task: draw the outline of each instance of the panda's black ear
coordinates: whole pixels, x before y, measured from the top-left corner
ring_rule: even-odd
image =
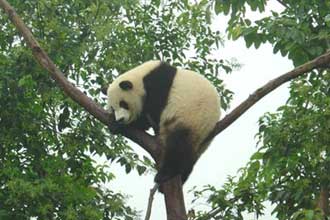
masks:
[[[129,90],[133,88],[133,84],[131,82],[126,80],[127,81],[123,81],[119,83],[120,88],[124,90]]]

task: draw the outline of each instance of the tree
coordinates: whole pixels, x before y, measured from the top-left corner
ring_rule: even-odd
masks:
[[[196,69],[205,67],[204,72],[211,72],[217,73],[216,69],[217,70],[222,67],[228,70],[229,67],[224,66],[224,62],[219,61],[209,60],[206,57],[211,46],[216,44],[220,42],[216,35],[210,32],[207,36],[211,36],[211,39],[205,38],[205,33],[203,32],[208,31],[207,27],[205,30],[205,25],[209,24],[209,20],[207,19],[209,15],[208,13],[210,8],[209,4],[205,1],[203,1],[195,7],[188,4],[180,1],[170,7],[178,10],[183,9],[186,7],[191,10],[192,14],[184,14],[176,20],[174,21],[179,21],[183,18],[181,26],[176,26],[177,28],[181,30],[183,24],[186,24],[189,29],[193,40],[196,40],[196,44],[194,44],[194,48],[196,48],[197,53],[200,53],[201,60],[197,59],[193,62],[187,63],[184,65],[192,66]],[[9,5],[3,0],[0,3],[0,4],[9,15],[9,17],[24,37],[30,48],[31,48],[34,55],[43,67],[45,67],[51,74],[54,79],[60,84],[62,88],[66,93],[69,96],[75,101],[82,106],[87,110],[94,116],[102,122],[107,125],[109,124],[109,116],[103,109],[99,107],[89,98],[83,93],[76,89],[72,84],[67,81],[61,72],[52,62],[44,51],[35,40],[29,31],[24,24]],[[85,84],[89,82],[85,80],[90,79],[90,83],[97,83],[98,81],[102,81],[102,77],[100,77],[96,74],[92,74],[87,76],[86,71],[93,71],[96,66],[91,61],[94,57],[102,64],[100,68],[101,71],[106,71],[109,69],[103,69],[103,65],[105,65],[107,60],[107,53],[104,53],[108,50],[102,50],[103,46],[104,46],[103,41],[97,41],[98,38],[91,38],[87,37],[86,41],[93,45],[95,43],[94,45],[97,50],[92,53],[89,53],[89,47],[78,48],[80,49],[74,52],[80,54],[79,59],[74,61],[78,62],[68,66],[68,71],[65,73],[69,76],[76,76],[72,78],[77,81],[75,82],[81,83],[83,88],[87,94],[94,95],[98,92],[91,84]],[[119,27],[119,35],[116,36],[117,32],[111,32],[118,29],[111,29],[111,31],[102,36],[102,39],[107,39],[106,37],[113,36],[115,40],[118,36],[118,42],[113,43],[111,49],[118,49],[118,54],[128,55],[123,52],[121,47],[117,48],[116,46],[120,45],[128,50],[131,47],[125,47],[128,43],[132,42],[134,45],[147,42],[147,45],[144,45],[143,48],[148,48],[148,44],[150,42],[143,40],[142,42],[138,41],[134,38],[135,34],[129,35],[124,35],[127,33],[120,35],[121,31],[126,30],[130,30],[134,33],[135,29],[130,28],[131,23],[135,24],[136,29],[141,31],[146,30],[144,26],[142,29],[137,28],[139,27],[138,17],[143,15],[137,13],[137,17],[131,16],[133,11],[129,10],[132,4],[128,4],[123,6],[121,4],[117,4],[118,7],[104,7],[107,9],[111,9],[115,16],[110,18],[105,16],[101,16],[101,21],[106,20],[104,21],[110,22],[110,19],[116,19],[116,16],[120,17],[120,12],[127,12],[126,16],[128,19],[133,18],[132,23],[126,21],[124,19],[123,23],[118,23],[124,26]],[[167,203],[168,219],[186,219],[184,209],[182,192],[180,182],[180,178],[177,178],[171,181],[170,181],[164,185],[164,189],[165,197]],[[127,128],[123,133],[123,135],[130,138],[141,145],[143,147],[150,153],[157,162],[159,162],[159,154],[162,153],[157,145],[157,140],[149,135],[143,132],[135,130],[131,128]],[[215,135],[225,128],[237,118],[241,114],[249,108],[263,96],[279,85],[275,83],[275,87],[272,83],[269,84],[273,86],[271,90],[267,89],[263,90],[257,90],[255,94],[250,97],[242,106],[245,108],[239,109],[234,114],[230,114],[223,120],[217,125],[219,125],[211,135]],[[86,130],[79,130],[83,133],[76,133],[78,130],[70,130],[73,128],[82,120],[75,122],[73,121],[70,125],[69,116],[67,115],[72,115],[82,109],[72,109],[72,105],[75,103],[69,103],[71,101],[66,101],[71,105],[65,111],[65,107],[60,107],[62,117],[58,116],[59,123],[58,128],[59,131],[64,133],[72,131],[72,135],[77,134],[83,135],[78,139],[85,138],[86,133],[90,132],[91,129],[86,132]],[[329,60],[330,54],[326,54],[319,57],[314,60],[287,74],[286,74],[284,82],[282,78],[282,83],[300,75],[324,64],[330,61]],[[126,157],[122,157],[119,159],[129,172],[132,167],[140,167],[139,171],[143,171],[143,164],[135,163],[135,156],[133,152],[128,152],[129,154],[125,154]],[[72,19],[75,21],[73,22],[68,18],[62,20],[62,16],[59,18],[61,22],[68,22],[71,28],[70,31],[75,29],[75,28],[79,23],[86,24],[80,20],[76,18],[87,18],[87,22],[88,20],[89,10],[83,10],[84,13],[87,13],[79,16],[80,11],[78,11],[78,15]],[[149,52],[155,56],[161,54],[163,55],[163,59],[176,62],[182,61],[186,54],[177,54],[171,51],[170,50],[169,54],[155,53]],[[225,98],[223,107],[226,107],[226,103],[230,98],[228,91],[225,93],[226,90],[221,86],[221,82],[214,75],[210,74],[208,76],[216,83],[217,83],[219,91],[223,93]],[[62,13],[68,13],[68,15],[72,15],[69,7],[67,6],[63,3],[64,4],[55,5],[54,10],[55,15],[57,13],[62,15]],[[159,16],[159,10],[157,10],[153,7],[149,8],[145,5],[141,5],[137,2],[133,7],[137,7],[137,12],[142,12],[138,9],[140,9],[144,12],[144,10],[151,9],[150,13],[156,13],[156,17]],[[81,111],[82,116],[87,118],[92,121],[91,126],[100,126],[100,133],[96,133],[99,134],[104,135],[103,127],[99,125],[88,116],[85,112]],[[73,35],[69,38],[64,33],[60,41],[61,42],[69,39],[75,41],[80,42],[82,40],[76,41],[77,35]],[[89,35],[87,36],[93,36],[97,34],[96,30],[89,28],[87,24],[86,30]],[[189,43],[191,39],[187,40],[183,42],[181,50],[188,49]],[[99,10],[103,7],[97,8],[99,9],[92,11],[91,17],[93,18],[97,17]],[[54,54],[55,59],[59,55],[58,59],[64,62],[68,59],[63,59],[56,49],[56,54]],[[165,42],[170,43],[177,42],[177,39],[172,39],[170,36],[169,38],[165,38]],[[89,143],[86,145],[88,150],[94,144],[94,139],[91,138]],[[176,24],[171,23],[171,19],[165,16],[161,20],[169,21],[171,25],[168,27],[172,27]],[[79,1],[77,4],[78,6],[80,2],[83,7],[87,6],[91,3],[83,1]],[[22,203],[20,209],[24,211],[26,210],[31,211],[28,209],[26,209],[26,203]],[[202,18],[207,22],[205,23],[197,19],[191,19],[193,14],[197,18]],[[14,211],[9,209],[4,211],[4,215],[9,215],[8,211]],[[78,65],[82,63],[85,64],[86,70]],[[166,33],[160,32],[160,40],[163,35],[167,36]],[[113,215],[118,215],[117,209],[116,211],[110,212]],[[90,187],[92,182],[88,182],[84,185]],[[126,211],[128,210],[126,208],[124,213],[125,217],[129,216]],[[56,217],[60,217],[56,212],[55,216],[50,216],[47,218]],[[173,11],[169,11],[167,16],[173,15]],[[151,44],[153,46],[148,49],[157,48],[157,45]],[[92,152],[100,153],[96,149],[92,149]],[[70,176],[72,171],[73,170],[69,169],[68,176]],[[80,209],[74,211],[81,215]],[[56,39],[50,34],[50,39],[53,40]],[[31,85],[31,81],[27,80],[27,85]],[[124,39],[123,44],[119,44],[121,39]],[[161,6],[157,3],[156,4],[156,9]],[[118,66],[115,70],[119,72],[120,68]],[[91,20],[97,24],[98,19],[94,20]],[[78,35],[85,32],[78,31]],[[100,88],[100,85],[96,84],[96,88]],[[167,50],[165,49],[170,47],[164,47],[162,51]],[[126,36],[131,36],[132,38],[127,39]],[[32,7],[32,13],[36,7]],[[127,64],[129,64],[131,60],[127,60]],[[159,33],[156,28],[155,34]],[[54,17],[50,18],[52,23]],[[118,62],[111,64],[115,66]],[[76,173],[80,171],[79,169],[76,169]],[[94,7],[92,2],[90,7]],[[69,6],[75,6],[75,3]],[[18,43],[16,42],[12,40],[12,43]],[[150,161],[141,161],[147,163]],[[121,207],[120,211],[123,211],[122,206]],[[186,34],[187,30],[183,29]],[[146,50],[146,54],[148,54],[148,50]],[[4,57],[8,54],[4,53]],[[210,63],[212,65],[204,65]],[[76,73],[80,73],[80,75],[76,75]],[[123,146],[122,142],[118,142]],[[83,155],[85,155],[85,151],[83,151]],[[104,204],[103,200],[100,204]],[[80,203],[77,207],[81,207]],[[111,24],[116,27],[118,27],[114,24]],[[157,27],[162,25],[157,24]],[[169,34],[175,31],[172,30]],[[82,77],[83,82],[80,81]],[[65,157],[68,155],[64,153]],[[67,203],[71,205],[70,201]],[[45,32],[48,36],[49,33]],[[50,3],[45,1],[44,3]],[[191,20],[191,23],[187,22]],[[147,29],[148,31],[153,29]],[[143,31],[142,34],[146,34]],[[6,49],[12,49],[11,47]],[[116,53],[112,54],[116,56]],[[34,99],[32,103],[35,103]],[[109,138],[113,138],[110,135]],[[128,149],[123,147],[122,149]],[[114,204],[112,202],[108,204]],[[49,212],[52,214],[55,212]],[[108,40],[111,41],[110,37]],[[166,9],[164,13],[166,14]],[[194,20],[196,24],[193,23]],[[179,35],[180,32],[176,34]],[[140,56],[137,60],[141,58]],[[19,5],[16,5],[17,8]],[[97,58],[100,57],[100,60]],[[47,47],[46,42],[45,45]],[[107,49],[108,47],[104,47]],[[50,48],[50,52],[52,51]],[[90,58],[90,54],[92,55]],[[176,54],[176,56],[172,55]],[[119,59],[123,59],[122,57]],[[268,88],[267,86],[264,88]],[[54,210],[58,210],[58,208]],[[45,8],[49,9],[48,7]],[[24,86],[24,79],[23,84]],[[149,31],[148,34],[149,37]]]
[[[329,189],[329,174],[327,170],[329,166],[329,90],[329,62],[316,70],[310,71],[308,75],[299,77],[290,83],[290,97],[285,105],[278,108],[277,113],[267,113],[259,119],[259,132],[257,136],[259,140],[259,149],[251,158],[246,167],[241,168],[238,177],[231,177],[221,190],[211,186],[206,187],[203,191],[210,194],[208,199],[212,204],[211,210],[207,213],[201,213],[196,219],[243,219],[243,212],[255,212],[257,216],[262,216],[264,208],[263,202],[270,201],[274,207],[273,213],[279,219],[329,219],[330,212]],[[263,43],[271,43],[274,47],[274,53],[279,52],[284,56],[286,55],[297,66],[321,54],[329,49],[329,14],[330,4],[326,1],[302,1],[298,3],[293,1],[279,1],[283,7],[282,13],[271,12],[271,15],[252,22],[243,15],[249,5],[252,10],[264,11],[267,5],[264,1],[223,2],[217,1],[215,9],[219,12],[231,13],[231,18],[228,30],[229,36],[235,39],[243,37],[248,47],[253,45],[257,48]]]

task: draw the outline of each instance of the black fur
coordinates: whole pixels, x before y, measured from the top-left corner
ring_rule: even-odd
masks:
[[[132,126],[137,127],[135,128],[146,130],[152,127],[157,135],[159,132],[159,128],[160,118],[161,114],[167,103],[169,94],[176,72],[176,68],[169,65],[170,64],[162,63],[154,69],[148,74],[143,78],[145,93],[146,91],[146,95],[143,99],[144,106],[140,116],[136,121],[132,123]],[[152,126],[150,121],[153,121]]]
[[[160,184],[178,175],[181,175],[182,181],[182,185],[186,181],[192,170],[196,160],[193,151],[190,141],[191,140],[190,135],[190,130],[186,128],[177,128],[168,135],[165,145],[167,146],[163,161],[157,174],[155,178],[155,182]]]
[[[133,86],[132,82],[125,80],[127,81],[123,81],[119,83],[120,88],[126,91],[130,90],[134,87]]]
[[[119,106],[124,109],[129,110],[129,107],[127,102],[123,100],[122,100],[119,102]]]
[[[145,115],[149,115],[156,126],[155,131],[156,135],[159,131],[160,116],[162,112],[167,104],[169,94],[176,72],[176,68],[169,65],[170,64],[162,63],[143,78],[143,80],[146,93],[146,96],[144,100],[144,108],[142,114]]]

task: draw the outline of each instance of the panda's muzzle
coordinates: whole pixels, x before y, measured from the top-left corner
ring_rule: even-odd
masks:
[[[114,111],[115,117],[115,121],[120,124],[127,124],[130,117],[129,117],[130,115],[128,111],[124,109],[119,109],[116,111]]]
[[[120,124],[123,124],[125,119],[124,117],[119,115],[117,112],[117,115],[115,111],[114,113],[115,117],[115,121]]]

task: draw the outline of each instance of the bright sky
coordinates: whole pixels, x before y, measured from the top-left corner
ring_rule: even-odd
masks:
[[[224,184],[228,175],[236,175],[238,169],[243,166],[248,162],[250,157],[256,150],[256,139],[254,137],[258,130],[257,120],[266,112],[274,112],[277,108],[285,103],[288,97],[287,83],[266,96],[243,115],[224,131],[214,139],[208,150],[204,153],[195,166],[193,171],[190,177],[184,186],[185,199],[187,211],[192,208],[191,203],[192,195],[187,192],[194,186],[200,187],[209,184],[220,187]],[[257,50],[253,48],[247,49],[243,40],[239,40],[234,42],[228,41],[225,42],[225,47],[219,51],[219,56],[223,58],[229,58],[234,57],[243,65],[241,69],[232,73],[231,75],[224,77],[226,86],[234,92],[234,99],[231,105],[232,109],[248,97],[248,95],[272,79],[292,69],[294,65],[286,58],[282,57],[278,54],[273,54],[271,45],[266,45],[262,46]],[[139,177],[135,171],[127,175],[122,167],[115,165],[110,168],[116,175],[116,180],[112,181],[108,186],[112,191],[119,191],[130,196],[128,200],[129,205],[141,211],[141,219],[144,219],[149,194],[149,190],[153,187],[153,173]],[[153,204],[151,219],[166,220],[166,215],[164,201],[163,197],[160,193],[156,193]],[[214,26],[223,27],[221,30],[225,29],[227,18],[220,17],[215,20]],[[262,217],[263,220],[270,220],[275,218],[270,216],[271,208],[268,207],[266,216]],[[139,147],[133,147],[138,153],[145,154],[143,150]],[[280,6],[275,4],[271,8],[280,10]],[[253,219],[253,215],[249,215],[246,219]]]

